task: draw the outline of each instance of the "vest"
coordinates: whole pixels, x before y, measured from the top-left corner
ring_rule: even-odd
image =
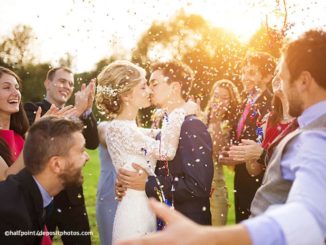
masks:
[[[288,143],[296,138],[300,134],[305,131],[312,130],[321,130],[326,132],[326,114],[320,117],[304,127],[300,129],[300,128],[290,133],[286,136],[283,139],[276,147],[270,160],[261,186],[257,191],[251,205],[251,218],[259,215],[263,213],[267,210],[269,206],[276,204],[284,204],[286,201],[293,182],[288,180],[283,179],[281,169],[280,163],[283,155],[286,150],[286,147]]]

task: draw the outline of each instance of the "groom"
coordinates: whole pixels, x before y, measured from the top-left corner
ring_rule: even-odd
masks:
[[[204,123],[193,115],[186,117],[181,127],[180,138],[178,148],[174,159],[168,162],[158,161],[155,171],[157,179],[153,176],[147,176],[147,173],[136,164],[133,165],[138,172],[132,172],[121,168],[118,173],[117,188],[117,194],[118,198],[123,198],[125,188],[142,190],[146,189],[147,196],[160,199],[158,180],[166,198],[174,205],[175,209],[179,211],[192,220],[200,224],[207,225],[211,224],[210,204],[209,199],[213,174],[212,145],[211,138]],[[176,62],[169,62],[165,63],[158,63],[152,67],[152,72],[149,83],[152,90],[152,103],[157,106],[165,110],[168,114],[186,103],[193,81],[193,77],[191,69],[183,64]]]

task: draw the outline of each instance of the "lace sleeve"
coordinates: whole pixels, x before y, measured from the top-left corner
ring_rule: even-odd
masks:
[[[161,134],[160,149],[159,147],[160,152],[160,156],[159,160],[172,160],[175,156],[179,142],[181,127],[184,121],[186,114],[184,110],[182,109],[176,109],[167,117],[162,120],[164,120],[162,125]]]
[[[140,131],[144,134],[152,138],[155,138],[158,134],[160,131],[160,129],[156,129],[146,128],[139,127]]]
[[[143,156],[148,156],[157,160],[169,160],[174,159],[179,141],[181,126],[184,120],[185,112],[183,109],[176,109],[163,123],[161,133],[161,140],[156,140],[145,134],[143,132],[139,127],[126,124],[122,124],[118,121],[112,122],[108,125],[106,132],[106,141],[108,146],[113,150],[112,154],[115,155],[117,151],[123,154],[135,154]]]

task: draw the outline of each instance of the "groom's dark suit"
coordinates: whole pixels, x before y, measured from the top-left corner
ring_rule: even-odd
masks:
[[[16,175],[11,175],[4,181],[0,183],[0,244],[13,244],[17,245],[26,244],[40,244],[41,242],[42,236],[32,235],[25,236],[15,235],[17,236],[12,235],[6,236],[5,232],[27,231],[38,232],[40,235],[44,228],[45,218],[43,207],[43,200],[39,189],[31,174],[26,170],[24,169]]]
[[[171,201],[173,194],[174,205],[175,209],[179,211],[192,220],[200,224],[209,225],[211,224],[210,204],[209,199],[213,174],[212,145],[212,141],[205,124],[194,116],[187,116],[181,127],[180,138],[178,147],[175,158],[168,163],[170,173],[169,177],[163,162],[158,160],[155,172],[160,181],[163,186],[166,197]],[[158,198],[157,193],[158,186],[153,176],[149,176],[146,186],[146,192],[148,196]]]

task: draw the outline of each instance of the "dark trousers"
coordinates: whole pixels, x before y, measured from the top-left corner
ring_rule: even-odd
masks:
[[[251,203],[253,199],[258,188],[260,187],[264,173],[261,174],[255,177],[250,176],[246,168],[245,164],[240,164],[235,167],[234,185],[234,189],[235,213],[236,223],[240,223],[240,222],[249,218],[250,214],[250,209]]]

